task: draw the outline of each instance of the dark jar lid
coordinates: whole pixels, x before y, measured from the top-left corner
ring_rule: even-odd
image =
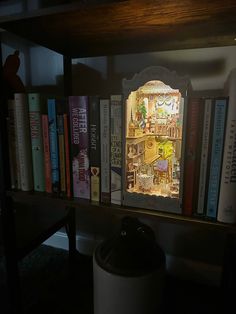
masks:
[[[142,223],[137,218],[129,217],[129,216],[122,219],[120,230],[110,238],[101,243],[95,250],[95,260],[99,266],[108,272],[119,275],[126,276],[142,276],[157,270],[165,265],[165,256],[164,252],[155,241],[155,236],[153,230],[148,226]]]

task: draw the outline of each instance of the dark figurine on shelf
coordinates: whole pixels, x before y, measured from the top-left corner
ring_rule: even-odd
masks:
[[[17,74],[20,64],[19,52],[17,49],[15,52],[7,57],[3,66],[3,86],[5,93],[6,97],[9,99],[13,99],[14,97],[14,93],[18,93],[25,92],[25,87],[21,79]]]

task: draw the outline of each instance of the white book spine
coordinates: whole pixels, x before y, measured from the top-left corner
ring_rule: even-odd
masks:
[[[100,122],[101,150],[101,202],[108,203],[110,202],[110,103],[109,99],[101,99],[100,102]]]
[[[198,195],[197,212],[199,214],[203,214],[204,212],[205,192],[206,192],[207,170],[208,162],[209,144],[211,116],[212,108],[212,99],[206,99],[205,101],[203,127],[202,139],[201,152],[200,169],[199,174],[200,172],[199,185]]]
[[[20,171],[21,187],[22,191],[28,191],[33,189],[32,161],[30,133],[29,120],[28,106],[27,95],[22,93],[16,93],[14,98],[15,100],[15,112],[16,132],[16,136],[18,148],[19,164]]]
[[[224,223],[236,223],[236,195],[235,197],[236,189],[236,68],[231,71],[227,83],[227,90],[229,97],[227,120],[225,135],[225,139],[223,157],[219,198],[217,220]]]

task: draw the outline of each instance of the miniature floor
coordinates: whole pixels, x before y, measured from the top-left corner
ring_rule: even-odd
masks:
[[[68,252],[63,250],[42,245],[20,263],[20,269],[22,288],[22,298],[24,310],[24,314],[37,314],[41,313],[60,314],[93,314],[93,283],[92,258],[78,254],[73,272],[68,272]],[[219,289],[205,286],[187,281],[183,281],[168,276],[163,305],[163,309],[159,314],[171,314],[175,313],[188,314],[200,314],[204,313],[211,314],[226,313],[222,308],[221,302],[222,298]],[[0,283],[0,313],[4,314],[8,312],[2,310],[3,303],[6,302],[6,287]],[[4,279],[3,261],[0,261],[0,276]]]

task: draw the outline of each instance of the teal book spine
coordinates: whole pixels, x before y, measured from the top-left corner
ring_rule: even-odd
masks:
[[[60,184],[59,171],[59,156],[58,145],[57,130],[57,126],[56,105],[56,99],[48,99],[48,113],[49,133],[49,142],[50,150],[51,168],[52,188],[52,192],[57,193],[59,193]]]
[[[41,113],[41,104],[40,95],[37,93],[28,93],[29,112],[30,124],[31,144],[32,154],[33,172],[34,190],[44,192],[45,190],[45,178],[44,163],[43,140],[42,132]]]
[[[222,160],[224,145],[225,126],[227,109],[227,99],[216,99],[215,102],[214,122],[213,127],[212,145],[211,154],[210,167],[208,189],[208,193],[206,209],[206,217],[212,219],[216,219],[217,215],[217,211],[219,194],[219,190],[221,174]]]

